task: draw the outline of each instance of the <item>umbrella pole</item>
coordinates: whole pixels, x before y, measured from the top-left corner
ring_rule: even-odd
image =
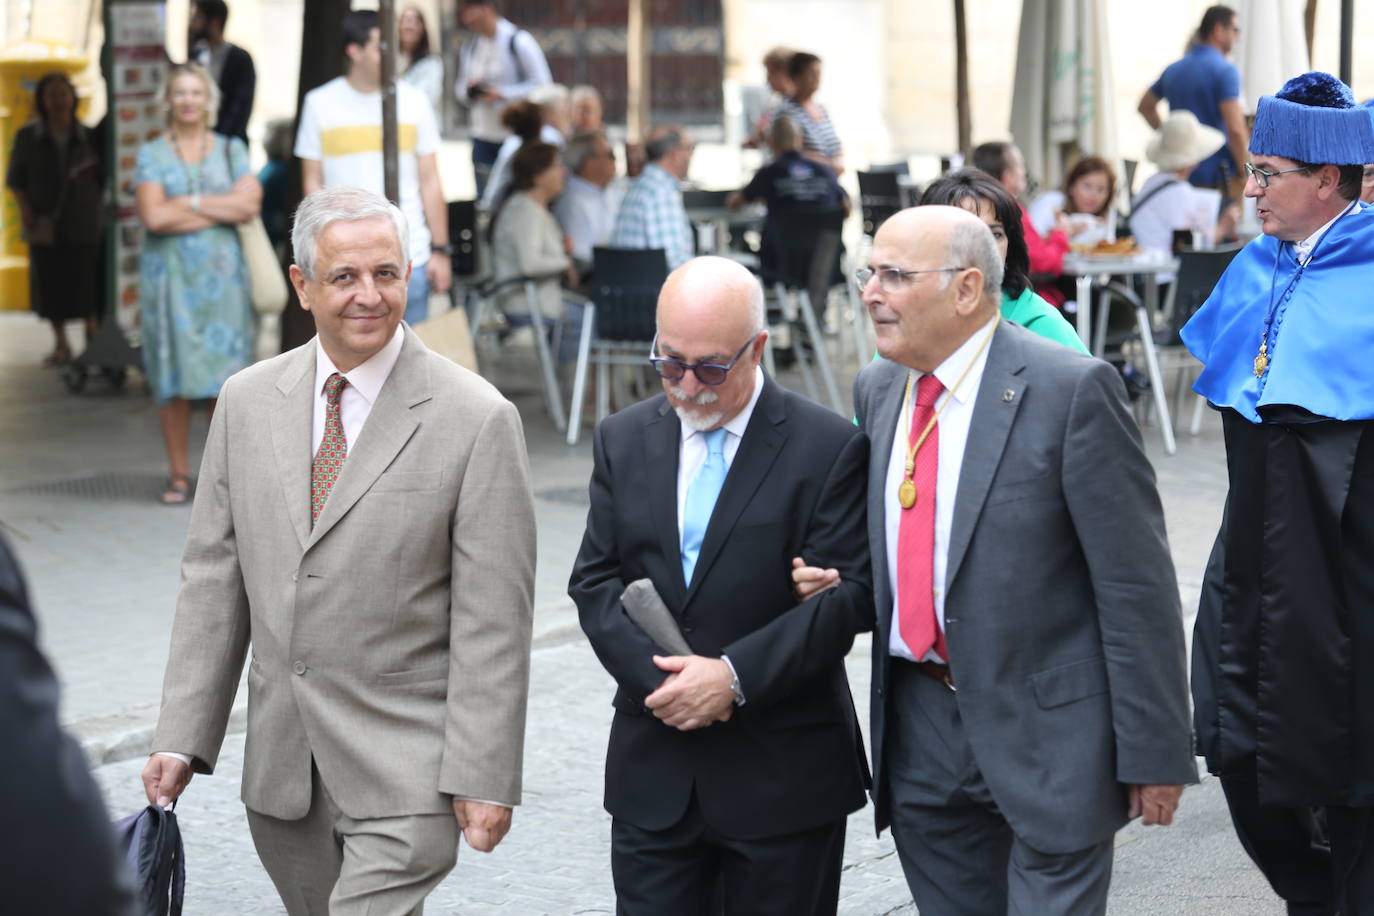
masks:
[[[1349,86],[1352,81],[1352,57],[1354,0],[1342,0],[1341,9],[1340,66],[1340,78]]]
[[[967,34],[964,0],[954,0],[954,10],[956,41],[956,95],[958,135],[958,148],[966,163],[971,160],[972,153],[970,105],[968,79]]]

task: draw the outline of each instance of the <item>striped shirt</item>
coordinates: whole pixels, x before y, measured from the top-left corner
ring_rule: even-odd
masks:
[[[690,226],[676,178],[658,165],[648,164],[626,194],[618,212],[611,240],[611,247],[635,249],[663,249],[670,269],[675,268],[693,256],[694,248]]]
[[[786,96],[778,106],[772,109],[769,124],[778,117],[788,117],[802,134],[804,150],[817,152],[832,160],[842,156],[842,145],[837,133],[824,107],[817,104],[821,112],[821,120],[813,120],[806,112],[802,105],[792,98]]]

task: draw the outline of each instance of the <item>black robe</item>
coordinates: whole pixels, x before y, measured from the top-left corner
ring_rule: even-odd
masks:
[[[1260,804],[1293,807],[1336,805],[1374,807],[1374,421],[1336,421],[1293,407],[1261,407],[1262,423],[1251,423],[1230,407],[1222,410],[1230,489],[1218,538],[1208,564],[1195,629],[1192,667],[1198,749],[1212,773],[1256,778]]]

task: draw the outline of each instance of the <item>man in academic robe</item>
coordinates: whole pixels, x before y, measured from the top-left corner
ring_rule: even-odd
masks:
[[[1374,563],[1374,393],[1368,364],[1374,351],[1374,313],[1369,306],[1369,284],[1374,275],[1374,215],[1359,202],[1363,164],[1374,160],[1374,123],[1343,83],[1325,73],[1307,73],[1260,100],[1250,146],[1245,196],[1255,199],[1264,233],[1237,255],[1206,302],[1182,332],[1185,345],[1206,365],[1194,388],[1220,411],[1227,450],[1230,491],[1199,604],[1192,661],[1195,727],[1210,770],[1219,775],[1240,840],[1293,914],[1374,914]]]

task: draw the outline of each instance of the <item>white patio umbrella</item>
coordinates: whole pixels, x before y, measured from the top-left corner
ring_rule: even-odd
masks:
[[[1232,59],[1240,71],[1243,109],[1250,115],[1255,111],[1259,97],[1277,92],[1288,79],[1310,69],[1305,37],[1304,13],[1306,0],[1242,0],[1236,7],[1241,27],[1240,37],[1232,53]]]
[[[1025,158],[1028,174],[1044,188],[1058,186],[1066,170],[1066,160],[1071,153],[1096,154],[1115,161],[1117,155],[1115,119],[1105,0],[1024,0],[1021,17],[1010,129]]]

